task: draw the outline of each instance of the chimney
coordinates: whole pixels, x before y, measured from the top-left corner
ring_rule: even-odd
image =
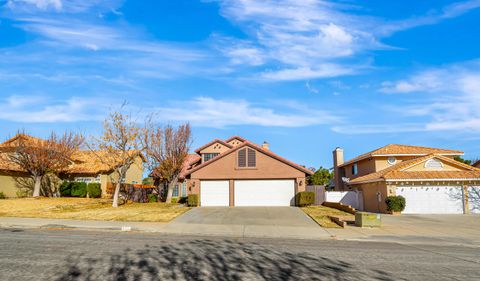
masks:
[[[335,190],[338,191],[344,190],[344,184],[342,178],[344,173],[338,166],[343,164],[344,162],[344,152],[342,148],[338,147],[333,151],[334,176],[335,178],[334,183],[335,181]]]
[[[269,143],[266,141],[264,141],[262,145],[262,148],[268,150],[269,150]]]

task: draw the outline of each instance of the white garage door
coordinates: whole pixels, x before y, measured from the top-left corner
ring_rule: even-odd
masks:
[[[200,206],[229,206],[229,180],[225,181],[200,181]]]
[[[406,201],[406,209],[401,213],[408,214],[463,214],[462,187],[460,186],[401,186],[396,189],[396,194],[405,197]]]
[[[235,206],[289,206],[294,205],[295,185],[293,180],[236,180],[234,183],[234,198]]]
[[[476,214],[480,214],[480,186],[472,186],[470,187],[469,188],[468,196],[469,202],[469,207],[470,213]]]

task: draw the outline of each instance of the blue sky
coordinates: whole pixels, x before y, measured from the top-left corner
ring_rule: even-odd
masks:
[[[347,159],[389,143],[398,143],[450,148],[464,150],[468,159],[480,159],[480,1],[320,1],[178,0],[174,1],[94,0],[0,0],[0,138],[5,139],[21,129],[38,136],[45,136],[50,131],[78,130],[87,134],[98,134],[105,114],[127,101],[130,113],[153,113],[162,122],[176,123],[189,121],[194,129],[194,148],[212,139],[240,135],[258,143],[268,140],[274,152],[306,166],[332,166],[331,152],[336,146],[344,147]]]

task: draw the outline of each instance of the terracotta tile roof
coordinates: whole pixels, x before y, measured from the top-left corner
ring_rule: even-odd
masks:
[[[239,136],[233,136],[224,141],[227,143],[235,139],[237,139],[243,142],[244,142],[247,140]]]
[[[106,160],[108,156],[106,152],[99,151],[95,152],[89,151],[79,151],[72,156],[73,163],[63,172],[69,174],[92,174],[107,173],[112,171],[116,167],[115,163],[119,163],[118,160],[111,159],[111,161],[105,161],[106,163],[100,160],[100,156],[101,157]],[[22,168],[8,160],[7,152],[3,152],[5,153],[0,153],[0,170],[6,171],[23,172],[25,171]],[[137,153],[136,151],[131,153]]]
[[[403,180],[410,179],[415,180],[446,179],[476,179],[480,180],[480,169],[471,166],[441,155],[435,154],[428,154],[430,155],[404,161],[383,170],[355,178],[348,183],[353,185],[362,183],[379,181],[390,180]],[[433,158],[441,159],[441,161],[463,169],[462,171],[407,171],[407,169],[411,167]]]
[[[309,175],[313,175],[313,172],[304,167],[301,166],[281,157],[274,153],[269,150],[263,148],[252,143],[248,141],[244,141],[242,144],[234,147],[214,158],[197,166],[194,167],[186,172],[185,175],[186,176],[224,157],[245,146],[249,146],[271,157],[295,168]]]
[[[211,145],[218,142],[218,143],[222,143],[220,144],[227,146],[228,148],[232,148],[232,145],[229,144],[224,141],[223,141],[219,139],[215,139],[210,142],[206,144],[195,150],[196,153],[198,153],[202,150]]]
[[[339,166],[341,167],[355,162],[375,156],[396,155],[394,156],[409,155],[422,156],[430,154],[449,155],[461,155],[465,154],[461,151],[427,147],[406,145],[394,144],[390,144],[385,146],[361,155],[350,160]]]
[[[0,144],[0,150],[4,151],[10,149],[18,147],[20,145],[20,141],[22,141],[24,145],[29,146],[36,146],[37,144],[46,142],[46,140],[34,137],[24,134],[17,134],[17,135]]]

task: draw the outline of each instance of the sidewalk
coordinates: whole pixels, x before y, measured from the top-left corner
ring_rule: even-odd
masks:
[[[109,231],[133,231],[152,232],[170,234],[209,236],[224,236],[240,238],[248,237],[263,238],[305,239],[331,239],[330,234],[323,229],[319,227],[312,230],[311,228],[278,226],[240,225],[198,224],[143,222],[101,221],[85,220],[50,219],[38,218],[26,218],[0,217],[0,227],[5,228],[30,228],[53,229],[71,229],[86,230]]]

